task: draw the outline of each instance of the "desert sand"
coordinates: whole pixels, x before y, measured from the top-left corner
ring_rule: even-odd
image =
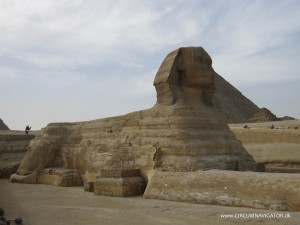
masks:
[[[292,120],[274,121],[265,122],[255,123],[247,123],[233,124],[229,124],[229,127],[232,128],[244,128],[242,127],[246,125],[250,128],[256,128],[256,129],[260,128],[264,129],[269,129],[272,125],[273,124],[275,129],[293,129],[296,127],[300,128],[300,120],[296,119],[297,120]]]
[[[92,193],[88,192],[84,192],[82,187],[70,187],[66,188],[39,184],[38,185],[9,183],[8,179],[0,179],[0,207],[4,208],[6,218],[15,219],[13,218],[22,217],[25,225],[69,225],[96,224],[119,225],[117,224],[132,225],[138,224],[149,225],[165,224],[174,225],[197,225],[201,224],[212,225],[238,225],[242,224],[249,225],[300,225],[300,212],[285,212],[244,208],[184,203],[168,201],[147,199],[143,199],[142,196],[122,198],[114,197],[96,196]],[[276,216],[278,217],[283,216],[288,218],[242,218],[248,217],[252,214],[261,215],[265,213],[269,217]],[[233,215],[234,218],[221,218],[222,215]]]

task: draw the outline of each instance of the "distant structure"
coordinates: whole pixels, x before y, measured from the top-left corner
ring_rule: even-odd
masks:
[[[262,108],[260,109],[254,114],[252,118],[248,119],[248,122],[256,123],[259,122],[263,122],[276,121],[280,121],[282,120],[275,115],[269,110],[266,108]]]
[[[215,87],[215,93],[213,97],[214,105],[219,110],[226,116],[228,123],[244,123],[248,121],[253,115],[259,111],[259,107],[246,97],[238,90],[217,73],[216,72],[214,77]]]
[[[10,130],[8,126],[4,123],[2,119],[0,119],[0,130]]]
[[[286,116],[282,117],[280,117],[280,120],[284,121],[287,120],[296,120],[294,117]]]

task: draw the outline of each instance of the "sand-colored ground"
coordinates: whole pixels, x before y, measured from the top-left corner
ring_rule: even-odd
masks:
[[[250,128],[270,128],[273,124],[275,129],[295,129],[296,126],[299,130],[300,128],[300,120],[286,120],[284,121],[276,121],[257,123],[249,123],[233,124],[229,124],[230,127],[237,128],[241,128],[245,126],[246,125]]]
[[[274,167],[280,167],[282,172],[288,172],[299,173],[300,169],[300,120],[291,120],[287,121],[282,121],[259,123],[237,124],[230,124],[230,128],[238,139],[242,142],[244,146],[247,150],[254,158],[257,162],[264,163],[267,167],[272,168],[272,171],[275,172]],[[248,130],[243,128],[244,124],[248,126]],[[269,129],[273,123],[275,129]],[[267,171],[271,171],[270,169]]]
[[[300,212],[286,212],[219,206],[204,205],[174,202],[158,200],[144,199],[140,196],[127,198],[96,196],[92,193],[84,192],[82,187],[74,187],[66,188],[47,185],[41,185],[19,184],[11,183],[7,180],[2,179],[0,182],[0,206],[5,209],[7,218],[23,217],[24,225],[73,225],[94,224],[117,225],[121,224],[128,225],[177,225],[200,225],[198,224],[212,225],[300,225]],[[246,218],[255,214],[258,216],[264,215],[270,218]],[[234,218],[221,218],[223,215],[230,215]],[[272,216],[278,217],[282,216],[288,218],[272,218]]]

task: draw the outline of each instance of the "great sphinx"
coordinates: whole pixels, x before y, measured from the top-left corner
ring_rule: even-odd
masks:
[[[52,123],[43,129],[43,135],[33,140],[16,174],[11,176],[11,182],[36,183],[42,183],[68,186],[86,184],[94,184],[94,193],[115,196],[128,196],[144,192],[146,187],[145,197],[165,199],[155,194],[152,190],[156,190],[160,185],[157,179],[165,174],[189,174],[196,179],[200,171],[212,171],[216,170],[229,171],[255,171],[258,167],[253,158],[245,149],[229,129],[225,118],[221,112],[214,108],[213,100],[215,71],[212,67],[212,59],[202,47],[182,47],[168,54],[162,63],[154,80],[154,84],[157,94],[157,102],[152,108],[134,112],[120,116],[84,122],[72,123]]]
[[[39,172],[46,168],[57,168],[76,169],[81,174],[83,181],[101,175],[101,170],[120,169],[139,169],[143,177],[148,180],[152,170],[173,171],[190,171],[214,169],[237,170],[255,170],[256,163],[230,131],[221,112],[213,108],[212,98],[214,91],[214,72],[211,58],[202,47],[190,47],[188,48],[180,48],[168,54],[162,63],[155,77],[154,84],[157,94],[157,102],[153,108],[132,113],[122,116],[85,122],[73,123],[53,123],[44,128],[42,136],[32,141],[24,158],[17,172],[19,181],[29,175],[36,174],[36,180]]]

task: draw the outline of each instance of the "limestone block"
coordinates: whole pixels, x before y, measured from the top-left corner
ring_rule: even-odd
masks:
[[[300,167],[292,168],[294,167],[288,167],[272,166],[266,166],[265,168],[267,173],[268,172],[283,173],[300,173]]]
[[[102,169],[101,172],[100,178],[117,178],[132,177],[139,176],[140,174],[139,169],[120,169],[122,170],[114,169]]]
[[[288,123],[286,124],[282,122],[286,129],[279,130],[275,129],[270,129],[271,123],[266,123],[258,125],[256,124],[251,124],[252,128],[258,127],[260,129],[240,129],[232,126],[232,131],[236,136],[243,144],[246,149],[254,158],[257,163],[264,164],[267,172],[294,173],[300,173],[300,156],[299,152],[300,146],[300,132],[296,130],[292,129],[287,129],[288,126],[292,126]],[[275,124],[277,126],[279,126],[279,123]]]
[[[37,171],[32,172],[31,174],[27,175],[23,176],[25,175],[12,174],[10,177],[10,182],[15,183],[19,183],[36,184],[37,182]]]
[[[100,195],[118,197],[126,197],[138,195],[143,194],[146,185],[144,179],[140,177],[123,177],[119,178],[100,178],[95,181],[94,186],[94,192],[96,195]]]
[[[90,192],[94,192],[94,182],[85,182],[84,185],[84,191]]]
[[[28,147],[30,142],[35,136],[36,135],[24,135],[24,132],[10,131],[0,131],[0,178],[9,178],[12,174],[16,173],[17,170],[26,152],[26,148]]]
[[[300,211],[300,174],[263,173],[216,170],[210,170],[208,171],[184,172],[167,172],[155,171],[147,186],[144,197],[149,198],[205,204],[221,205],[228,206],[257,208],[262,209],[283,210]]]
[[[82,182],[80,174],[75,170],[66,169],[62,168],[48,168],[43,170],[40,174],[37,179],[37,183],[42,184],[49,184],[57,186],[67,187],[74,186],[81,186]]]

